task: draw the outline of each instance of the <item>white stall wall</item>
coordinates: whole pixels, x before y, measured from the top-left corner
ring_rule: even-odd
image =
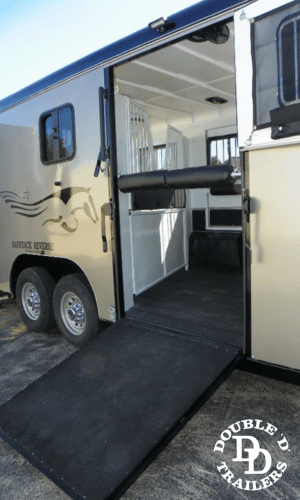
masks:
[[[149,288],[166,277],[187,264],[187,249],[185,219],[185,209],[172,209],[170,210],[138,211],[131,213],[130,221],[132,228],[132,266],[134,293],[136,295]]]

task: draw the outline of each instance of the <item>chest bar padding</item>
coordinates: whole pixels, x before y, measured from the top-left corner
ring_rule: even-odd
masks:
[[[231,165],[221,165],[220,166],[216,166],[194,167],[183,169],[168,171],[166,178],[167,187],[174,189],[182,188],[183,189],[206,188],[217,186],[223,186],[234,182],[231,175],[234,169]]]
[[[118,180],[118,187],[121,192],[126,193],[142,190],[161,189],[183,189],[206,188],[229,185],[233,184],[236,180],[231,176],[235,169],[230,165],[220,165],[214,166],[195,167],[168,171],[166,170],[160,170],[120,176]]]
[[[164,170],[157,170],[153,171],[124,175],[120,176],[118,180],[118,187],[121,192],[126,193],[143,190],[161,189],[165,188],[165,177],[168,171]]]

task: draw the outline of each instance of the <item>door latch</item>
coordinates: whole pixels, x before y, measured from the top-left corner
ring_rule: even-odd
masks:
[[[95,169],[94,176],[98,177],[100,170],[102,173],[106,170],[101,167],[101,164],[109,160],[109,148],[108,144],[109,140],[108,135],[107,112],[107,101],[108,95],[107,90],[103,87],[99,87],[99,106],[100,128],[100,141],[101,145]]]
[[[103,251],[105,254],[108,250],[108,247],[106,234],[106,230],[105,217],[109,217],[112,222],[113,218],[113,202],[112,198],[109,198],[109,202],[101,206],[101,225],[102,235]]]

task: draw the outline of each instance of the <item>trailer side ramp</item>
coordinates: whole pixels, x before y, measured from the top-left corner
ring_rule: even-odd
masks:
[[[154,455],[169,441],[199,403],[200,399],[209,394],[217,379],[224,376],[234,365],[239,354],[239,348],[211,341],[191,340],[167,331],[124,318],[100,334],[97,340],[87,345],[31,385],[0,408],[0,435],[74,499],[101,500],[119,496],[149,462]]]

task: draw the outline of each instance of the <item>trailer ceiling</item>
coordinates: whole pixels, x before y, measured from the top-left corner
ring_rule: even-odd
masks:
[[[193,135],[192,129],[188,130],[193,123],[203,120],[209,115],[217,118],[224,113],[235,113],[235,78],[234,55],[234,37],[233,22],[227,23],[230,30],[230,36],[226,43],[220,44],[207,42],[196,43],[186,39],[126,63],[115,68],[115,83],[120,93],[140,102],[147,111],[153,124],[155,120],[162,120],[180,128],[185,131],[186,135]],[[216,96],[221,97],[229,102],[222,105],[211,104],[205,99]]]

